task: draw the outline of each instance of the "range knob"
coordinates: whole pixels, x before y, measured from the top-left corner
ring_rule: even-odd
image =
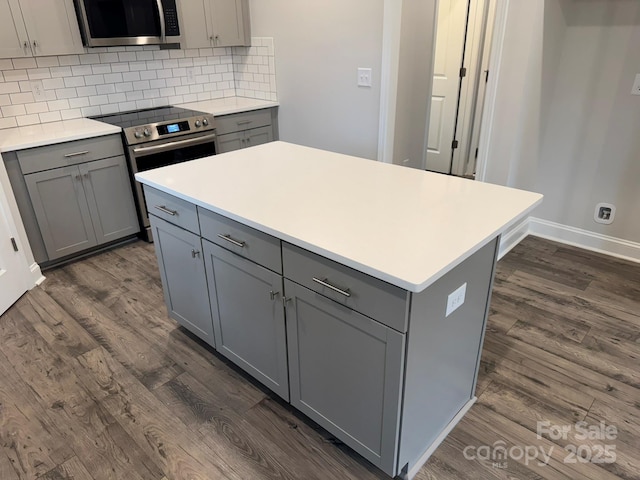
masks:
[[[151,133],[149,129],[147,128],[145,128],[143,132],[143,134],[146,138],[147,137],[151,136]]]
[[[135,131],[134,136],[135,138],[139,139],[143,137],[143,134],[139,131]]]
[[[209,124],[209,122],[207,118],[204,118],[202,121],[202,125],[204,126],[208,126]]]
[[[196,128],[202,127],[201,126],[202,124],[200,120],[196,120],[194,124]]]

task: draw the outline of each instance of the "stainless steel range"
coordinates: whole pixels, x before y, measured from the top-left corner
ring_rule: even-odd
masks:
[[[134,180],[135,173],[208,156],[215,155],[218,148],[213,115],[182,108],[168,106],[157,108],[124,112],[108,115],[91,117],[96,120],[122,127],[123,131],[123,141],[127,152],[130,174],[138,211],[142,234],[147,241],[152,241],[152,237],[146,204],[141,184]]]

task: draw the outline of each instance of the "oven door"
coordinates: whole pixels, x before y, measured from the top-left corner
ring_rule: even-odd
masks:
[[[172,43],[179,42],[180,33],[176,0],[75,0],[79,14],[80,24],[86,45],[91,47]]]
[[[128,150],[130,167],[132,174],[183,162],[205,157],[215,155],[217,150],[217,138],[215,133],[208,132],[182,137],[168,141],[163,139],[138,146],[130,146]],[[150,236],[150,227],[147,208],[141,184],[134,180],[134,191],[142,224]]]

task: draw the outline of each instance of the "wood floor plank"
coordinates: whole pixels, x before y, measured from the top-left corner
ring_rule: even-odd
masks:
[[[38,480],[78,480],[82,479],[91,480],[95,480],[94,478],[81,461],[75,456],[38,478]]]

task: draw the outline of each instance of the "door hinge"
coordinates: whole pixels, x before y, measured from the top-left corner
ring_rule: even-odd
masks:
[[[454,139],[452,143],[452,149],[457,149],[459,144],[457,140]]]
[[[10,240],[11,240],[11,243],[15,252],[17,252],[19,251],[15,238],[12,237]]]
[[[466,77],[467,71],[468,70],[464,67],[460,68],[460,78],[462,78]]]

